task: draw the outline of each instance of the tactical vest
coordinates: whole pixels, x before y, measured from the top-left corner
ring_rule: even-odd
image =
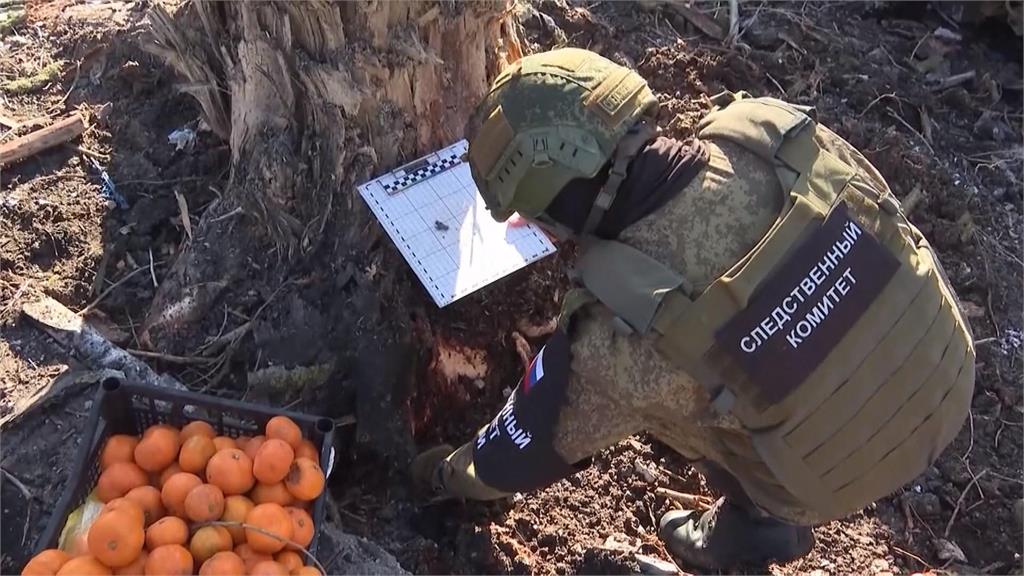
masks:
[[[702,383],[718,412],[734,414],[749,434],[755,458],[795,500],[824,519],[841,518],[890,493],[919,475],[955,437],[968,415],[975,375],[973,339],[955,296],[929,244],[903,214],[893,194],[876,190],[852,167],[817,145],[812,111],[777,100],[726,94],[713,101],[719,106],[701,122],[698,135],[704,139],[726,139],[744,147],[773,166],[788,197],[776,224],[746,256],[699,294],[692,291],[681,275],[632,247],[617,241],[587,240],[576,268],[577,278],[589,293],[611,310],[618,328],[645,336],[667,360]],[[774,502],[764,502],[766,491],[753,499],[771,513]]]

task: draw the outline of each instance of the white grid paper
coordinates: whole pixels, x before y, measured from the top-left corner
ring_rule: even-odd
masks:
[[[469,145],[464,140],[361,185],[358,190],[438,306],[443,307],[555,251],[555,247],[537,226],[531,224],[513,228],[492,219],[472,179],[468,163],[459,161]]]

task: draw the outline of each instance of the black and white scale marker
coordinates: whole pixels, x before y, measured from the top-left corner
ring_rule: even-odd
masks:
[[[461,158],[453,151],[448,153],[434,153],[405,165],[380,178],[382,180],[389,176],[394,178],[383,185],[384,190],[390,195],[396,194],[415,184],[428,179],[461,163]]]
[[[472,179],[468,163],[463,161],[469,145],[463,140],[361,185],[358,190],[438,306],[443,307],[462,297],[498,280],[555,251],[555,247],[538,227],[532,224],[512,228],[492,219]]]

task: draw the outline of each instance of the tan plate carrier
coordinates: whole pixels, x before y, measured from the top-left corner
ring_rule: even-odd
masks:
[[[968,415],[975,377],[975,351],[970,330],[958,307],[958,302],[929,244],[915,227],[908,222],[891,192],[878,192],[858,171],[817,144],[812,110],[773,99],[726,93],[716,98],[717,108],[699,125],[701,139],[724,139],[740,144],[774,166],[788,198],[778,220],[752,251],[700,294],[692,294],[681,275],[621,241],[588,240],[576,272],[585,289],[613,312],[617,326],[647,336],[666,359],[703,383],[719,411],[735,415],[749,433],[754,454],[744,454],[770,483],[783,486],[792,498],[824,520],[843,517],[892,492],[922,473],[955,437]],[[716,331],[746,307],[752,296],[803,239],[813,232],[841,200],[854,220],[898,259],[900,267],[814,371],[780,400],[766,405],[741,367],[713,352]],[[733,469],[758,503],[772,512],[770,489],[758,495],[758,478]]]

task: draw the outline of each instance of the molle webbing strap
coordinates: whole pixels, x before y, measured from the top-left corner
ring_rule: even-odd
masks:
[[[656,130],[646,120],[642,120],[622,138],[613,155],[613,163],[606,182],[597,195],[581,231],[582,235],[591,235],[600,222],[603,216],[613,202],[623,181],[627,175],[627,170],[630,163],[645,144],[656,135]]]
[[[820,366],[807,377],[806,381],[814,384],[801,387],[791,396],[759,412],[744,415],[753,426],[762,426],[788,419],[784,432],[788,432],[811,413],[817,410],[848,378],[852,378],[858,369],[857,350],[878,342],[900,317],[891,310],[901,311],[909,306],[914,296],[924,285],[924,278],[928,273],[927,265],[916,255],[914,246],[909,246],[904,242],[897,226],[884,218],[878,220],[882,224],[876,236],[883,246],[893,254],[903,263],[876,301],[889,302],[892,308],[873,306],[864,312],[862,324],[871,328],[857,330],[836,345],[830,361]],[[853,196],[849,193],[842,195],[843,201],[849,201]]]
[[[940,268],[924,241],[902,228],[903,218],[879,211],[880,229],[879,240],[903,262],[901,268],[827,359],[792,396],[770,410],[787,420],[778,426],[752,435],[765,462],[795,494],[799,494],[810,505],[834,517],[841,517],[886,494],[915,477],[952,439],[968,411],[974,376],[974,350],[961,318],[955,314],[956,303],[941,278]]]
[[[896,448],[890,452],[870,470],[856,481],[836,490],[837,501],[853,503],[847,506],[854,509],[867,497],[873,500],[891,493],[894,486],[899,486],[911,481],[927,466],[936,460],[940,451],[954,439],[968,416],[974,387],[975,372],[973,352],[969,352],[964,358],[961,371],[939,406]]]
[[[836,357],[845,359],[821,367],[808,378],[816,383],[799,396],[799,406],[779,406],[782,410],[792,415],[782,430],[788,443],[802,455],[812,454],[830,438],[824,432],[845,426],[897,369],[907,361],[940,310],[941,297],[928,289],[929,268],[921,262],[916,262],[909,247],[903,255],[906,264],[900,269],[872,307],[864,313],[864,324],[835,348]],[[825,471],[833,456],[843,457],[850,452],[836,449],[835,454],[826,455],[824,460],[816,460]],[[857,357],[858,351],[873,348],[872,361],[866,362]]]
[[[849,436],[840,434],[832,434],[821,444],[842,449],[840,463],[826,465],[815,471],[835,490],[857,479],[863,472],[871,469],[894,446],[911,432],[940,402],[956,379],[962,367],[966,349],[965,340],[957,338],[955,317],[946,311],[934,319],[924,341],[915,350],[909,361],[880,387],[850,423],[872,425],[869,432],[856,446],[842,442]],[[818,459],[805,458],[809,465]]]
[[[837,518],[843,515],[836,503],[833,494],[823,484],[820,479],[806,464],[785,442],[780,435],[769,433],[751,433],[751,440],[756,450],[765,463],[782,485],[807,506],[822,516],[833,518]]]
[[[842,429],[871,398],[885,381],[893,376],[904,363],[913,357],[913,351],[925,338],[941,307],[942,295],[930,289],[935,281],[930,259],[916,255],[913,246],[904,246],[898,258],[904,263],[868,310],[863,314],[863,326],[855,326],[848,337],[835,348],[837,359],[813,372],[810,377],[816,384],[801,395],[799,406],[785,406],[792,419],[780,432],[786,434],[788,443],[803,455],[811,455],[830,438],[822,430]],[[865,350],[873,351],[870,361],[857,357]]]

